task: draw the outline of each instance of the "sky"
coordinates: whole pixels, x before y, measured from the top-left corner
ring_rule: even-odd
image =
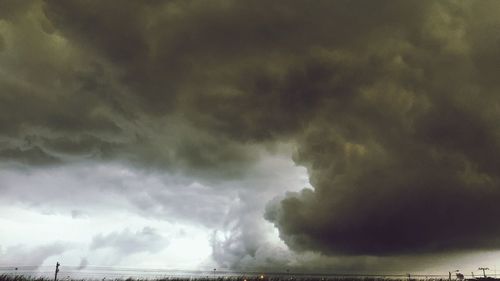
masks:
[[[0,266],[44,266],[60,261],[64,265],[180,269],[201,269],[362,273],[447,272],[458,268],[467,274],[482,266],[500,266],[500,94],[500,1],[472,1],[306,0],[246,1],[214,0],[124,1],[34,1],[0,0]]]

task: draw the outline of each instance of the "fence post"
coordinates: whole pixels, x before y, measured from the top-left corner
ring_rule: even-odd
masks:
[[[57,281],[57,277],[59,270],[60,263],[58,262],[56,263],[55,276],[54,281]]]

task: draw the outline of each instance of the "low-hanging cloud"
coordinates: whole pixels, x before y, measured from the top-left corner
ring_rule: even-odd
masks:
[[[113,232],[105,235],[103,234],[99,234],[93,237],[90,247],[91,250],[96,250],[105,248],[109,248],[115,251],[119,254],[131,254],[143,252],[156,252],[161,250],[168,245],[168,240],[160,234],[153,228],[149,227],[144,227],[143,229],[134,232],[128,229],[126,229],[120,232]]]
[[[4,247],[0,247],[0,263],[5,265],[6,264],[17,266],[26,266],[37,267],[41,266],[46,259],[52,256],[60,255],[74,246],[64,242],[59,241],[57,242],[31,247],[20,244],[3,248]]]
[[[0,159],[24,165],[53,165],[80,160],[121,161],[141,167],[183,172],[203,180],[238,178],[256,163],[262,151],[272,152],[278,142],[287,142],[295,144],[294,161],[308,169],[312,188],[289,194],[269,204],[265,217],[279,229],[281,238],[294,251],[316,251],[326,255],[392,255],[500,248],[500,229],[493,222],[500,213],[499,163],[500,153],[498,80],[500,5],[495,1],[443,2],[425,1],[339,1],[207,2],[185,1],[153,2],[117,1],[98,2],[78,1],[44,1],[12,7],[12,14],[1,14],[0,75]],[[251,242],[237,249],[255,254],[256,249]],[[115,234],[95,240],[99,241],[122,236]],[[246,254],[237,252],[238,260]]]
[[[87,258],[86,257],[82,257],[80,261],[80,263],[77,268],[77,270],[81,270],[85,269],[88,265],[89,263]]]

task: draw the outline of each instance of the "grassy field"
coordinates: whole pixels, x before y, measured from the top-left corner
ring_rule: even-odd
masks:
[[[68,279],[72,281],[86,281],[90,280],[115,281],[414,281],[418,280],[437,281],[447,281],[447,278],[410,278],[412,279],[404,278],[385,278],[363,277],[327,277],[305,276],[275,276],[262,278],[259,276],[228,276],[224,277],[208,277],[204,278],[200,277],[175,277],[153,278],[107,278],[73,279]],[[53,281],[54,279],[43,277],[35,277],[20,275],[13,275],[5,274],[0,276],[0,281]],[[66,281],[66,278],[58,278],[59,281]]]

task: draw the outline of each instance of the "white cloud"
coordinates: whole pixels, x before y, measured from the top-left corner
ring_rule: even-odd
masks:
[[[264,158],[250,171],[247,177],[215,183],[156,171],[144,170],[116,163],[85,163],[54,167],[45,167],[22,170],[13,168],[0,170],[0,189],[2,193],[0,211],[0,231],[3,244],[7,246],[21,244],[30,247],[59,240],[71,242],[74,247],[65,251],[63,255],[47,259],[45,265],[51,266],[58,259],[66,265],[79,265],[82,257],[87,257],[88,265],[99,265],[195,269],[215,266],[212,256],[211,236],[214,230],[232,235],[253,229],[261,231],[256,237],[248,236],[241,246],[243,250],[259,243],[261,238],[279,241],[274,229],[263,217],[264,208],[268,200],[287,190],[298,190],[308,183],[304,168],[298,167],[286,156],[280,154]],[[243,256],[228,257],[236,261]]]

